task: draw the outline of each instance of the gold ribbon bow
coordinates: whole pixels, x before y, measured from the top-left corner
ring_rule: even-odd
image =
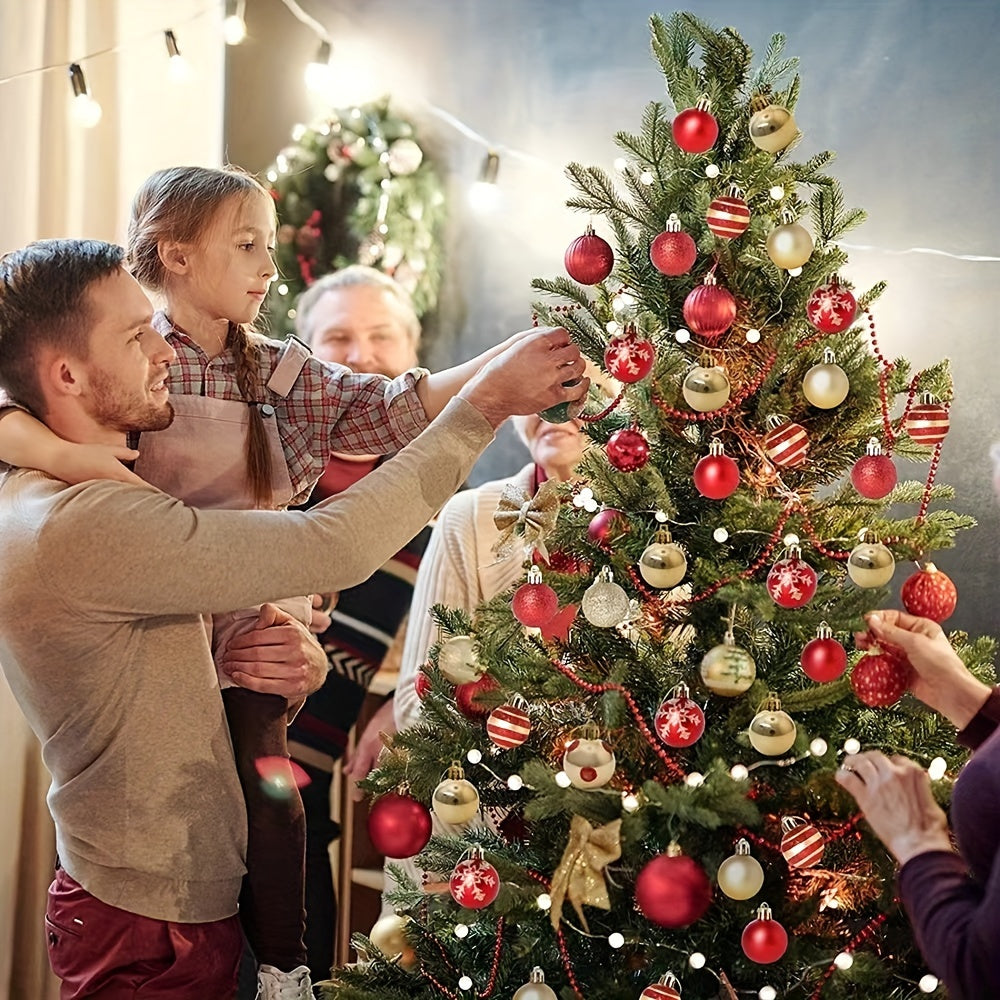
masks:
[[[542,483],[533,497],[523,488],[511,483],[505,485],[494,516],[494,522],[500,534],[491,550],[501,559],[508,557],[515,551],[515,539],[521,535],[525,550],[535,546],[546,560],[549,556],[543,540],[553,529],[557,521],[560,504],[557,481],[548,480]]]
[[[564,900],[568,900],[574,907],[585,932],[590,932],[582,910],[583,904],[607,910],[611,908],[603,871],[606,866],[621,857],[620,832],[621,818],[595,829],[583,816],[575,815],[571,822],[569,841],[559,865],[553,876],[550,889],[551,903],[550,918],[554,929],[558,932]]]

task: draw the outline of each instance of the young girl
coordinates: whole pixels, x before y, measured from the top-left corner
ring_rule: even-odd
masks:
[[[241,170],[182,167],[158,171],[146,181],[134,199],[128,237],[128,259],[135,278],[165,300],[153,323],[178,353],[168,381],[175,417],[169,429],[142,436],[134,471],[146,481],[196,507],[281,508],[307,497],[332,450],[365,454],[394,453],[415,437],[479,368],[507,346],[509,341],[461,366],[433,375],[417,368],[393,380],[317,361],[299,341],[272,342],[251,331],[276,270],[272,257],[277,217],[270,193]],[[260,758],[287,758],[285,731],[290,711],[285,699],[233,686],[225,671],[227,647],[234,637],[256,627],[258,608],[214,617],[212,639],[236,760],[248,808],[247,876],[240,901],[240,916],[259,965],[259,997],[303,1000],[313,997],[303,941],[304,820],[301,799],[293,786],[284,798],[268,796],[256,766]],[[111,458],[135,457],[66,444],[25,413],[10,413],[0,424],[0,459],[75,482],[94,477],[124,478]],[[298,597],[287,605],[302,621],[309,622],[309,601]]]

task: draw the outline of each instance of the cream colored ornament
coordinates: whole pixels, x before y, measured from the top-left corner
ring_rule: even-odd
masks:
[[[684,380],[682,387],[683,397],[691,408],[700,412],[710,412],[721,408],[729,401],[731,393],[731,385],[724,368],[720,366],[706,367],[700,365],[693,368]]]
[[[667,589],[677,586],[686,574],[688,566],[686,556],[683,549],[673,541],[669,529],[664,528],[657,532],[654,540],[641,554],[639,564],[640,575],[651,586],[657,589]]]
[[[557,996],[553,990],[545,984],[543,970],[539,967],[535,967],[532,971],[529,982],[520,987],[513,995],[513,1000],[558,1000]]]
[[[826,348],[823,355],[823,361],[812,366],[803,378],[803,392],[807,400],[813,405],[822,409],[831,409],[841,404],[846,398],[850,389],[849,379],[843,369],[835,363],[836,357],[832,349]]]
[[[484,671],[478,660],[478,650],[474,640],[469,636],[461,635],[448,638],[441,645],[438,655],[438,668],[449,682],[456,685],[470,683],[479,679]]]
[[[749,725],[748,734],[751,745],[759,752],[768,756],[779,756],[787,752],[794,744],[797,734],[797,728],[793,719],[781,709],[780,699],[774,692],[770,692],[765,702]]]
[[[398,960],[399,966],[407,971],[413,971],[420,963],[413,948],[405,936],[405,929],[411,918],[396,914],[388,914],[377,921],[368,935],[374,946],[389,960]]]
[[[587,621],[600,628],[612,628],[625,621],[629,614],[629,599],[623,588],[613,582],[613,575],[610,567],[605,565],[594,582],[585,592],[581,601],[581,607]]]
[[[814,245],[812,236],[803,226],[794,221],[788,221],[778,226],[769,233],[766,242],[766,251],[773,263],[780,268],[791,269],[801,266],[807,262],[813,253]]]
[[[847,564],[848,575],[854,583],[863,588],[877,588],[887,585],[894,575],[895,561],[891,551],[874,536],[866,534],[864,540],[851,551]]]
[[[727,630],[723,643],[708,651],[701,662],[700,671],[702,680],[711,692],[726,697],[735,697],[745,692],[754,682],[756,675],[755,661],[747,651],[737,646],[732,632]]]
[[[727,858],[720,864],[717,874],[717,879],[720,889],[729,897],[736,900],[747,900],[756,895],[764,884],[764,871],[759,862],[751,856],[749,843],[745,838],[737,842],[734,855]]]
[[[749,124],[749,133],[752,141],[758,148],[772,153],[776,153],[786,148],[796,136],[797,126],[791,112],[780,106],[771,104],[755,112],[751,117]]]
[[[472,819],[479,810],[480,798],[477,790],[473,784],[465,779],[463,769],[455,762],[448,770],[446,778],[434,789],[431,806],[436,816],[444,822],[452,824],[463,824]]]
[[[602,787],[610,781],[616,769],[616,758],[609,744],[600,739],[600,728],[592,724],[579,728],[580,736],[570,742],[563,756],[562,769],[575,787],[583,789],[594,789]]]

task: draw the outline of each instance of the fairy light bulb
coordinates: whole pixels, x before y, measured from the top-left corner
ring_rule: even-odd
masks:
[[[802,266],[796,266],[787,270],[788,275],[791,277],[797,277],[801,275],[803,270]]]
[[[226,14],[223,24],[223,36],[227,45],[234,46],[240,44],[246,37],[247,30],[244,17],[245,9],[245,0],[226,0]]]
[[[834,959],[833,963],[839,970],[844,971],[848,970],[854,965],[854,958],[849,952],[840,952]]]
[[[552,902],[550,895],[546,893],[541,893],[536,898],[536,904],[540,910],[545,911],[549,910],[551,908]]]
[[[480,170],[479,179],[469,188],[468,199],[470,207],[478,214],[486,214],[495,210],[499,207],[501,199],[501,192],[497,182],[500,162],[499,155],[495,150],[488,150]]]
[[[640,805],[638,797],[633,793],[624,793],[622,799],[622,806],[625,811],[629,813],[634,813],[639,809]]]
[[[784,197],[785,193],[783,186],[779,185],[775,185],[770,188],[769,193],[770,197],[775,201],[779,201]]]
[[[691,338],[691,332],[685,328],[678,328],[674,335],[676,343],[685,344],[689,342]]]
[[[843,747],[844,753],[851,755],[859,753],[861,749],[861,744],[856,738],[852,737],[844,741]]]
[[[482,759],[482,754],[480,750],[476,748],[472,748],[467,752],[466,757],[467,761],[472,764],[479,764]]]
[[[695,970],[700,970],[706,965],[706,959],[703,953],[697,952],[693,952],[688,959],[688,963],[691,968]]]
[[[646,186],[652,185],[654,179],[654,175],[650,171],[646,170],[640,173],[639,178],[640,183]]]
[[[661,510],[657,510],[654,514],[654,518],[657,522],[662,524],[667,522],[668,518],[667,513]]]
[[[463,940],[469,933],[469,926],[463,923],[459,923],[455,925],[453,932],[456,937]]]
[[[321,94],[327,91],[330,87],[332,76],[332,68],[330,64],[332,53],[332,44],[325,39],[320,44],[314,57],[306,66],[304,72],[305,85],[310,92]]]
[[[926,974],[918,981],[918,988],[925,993],[932,993],[939,987],[939,981],[937,977],[931,974]]]
[[[71,105],[71,114],[74,121],[83,128],[92,128],[96,126],[102,117],[102,106],[90,95],[82,69],[79,64],[74,63],[69,66],[69,76],[73,94],[73,99]]]
[[[721,544],[727,541],[729,537],[729,532],[727,528],[723,527],[718,527],[713,532],[713,537],[716,542]]]
[[[708,163],[705,168],[705,174],[707,178],[713,179],[718,177],[720,173],[720,169],[718,165],[713,163]]]
[[[278,180],[278,172],[272,168],[267,171],[266,176],[269,182],[274,183]]]
[[[685,777],[685,782],[689,787],[694,788],[700,787],[704,782],[704,775],[698,772],[692,772]]]
[[[811,742],[809,747],[811,755],[818,757],[824,756],[828,750],[828,746],[827,741],[820,737],[816,737]]]
[[[565,771],[560,770],[555,776],[555,781],[558,786],[562,788],[568,788],[572,783],[570,778]]]
[[[513,774],[508,777],[506,784],[508,788],[513,791],[519,791],[523,786],[523,780],[519,774]]]
[[[777,996],[777,991],[773,986],[765,985],[759,990],[758,995],[759,1000],[776,1000]]]
[[[731,768],[730,773],[732,779],[737,781],[746,780],[749,776],[749,771],[745,765],[741,764],[736,764]]]
[[[614,159],[613,164],[614,169],[619,172],[625,172],[628,166],[627,161],[624,157],[618,157]]]
[[[746,331],[745,338],[748,343],[754,344],[759,342],[761,338],[761,333],[759,329],[751,328]]]
[[[947,761],[942,757],[938,756],[933,759],[927,769],[930,779],[934,781],[941,780],[945,775],[947,771]]]
[[[190,65],[185,58],[181,55],[175,34],[172,30],[166,30],[163,35],[168,56],[168,76],[172,83],[182,83],[189,79],[192,73]]]
[[[462,975],[458,981],[458,987],[460,990],[467,991],[472,989],[473,985],[473,980],[466,975]]]
[[[619,949],[624,945],[625,941],[624,936],[619,932],[613,932],[608,937],[608,944],[613,949]]]
[[[614,336],[618,335],[622,330],[621,326],[616,320],[612,320],[605,324],[606,331],[609,335]]]

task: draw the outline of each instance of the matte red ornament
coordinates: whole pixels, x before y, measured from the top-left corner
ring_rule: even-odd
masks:
[[[766,586],[771,597],[781,608],[791,609],[800,608],[809,602],[816,592],[818,578],[816,571],[801,558],[801,552],[798,546],[790,546],[786,557],[777,561],[772,567],[767,577]]]
[[[594,543],[606,543],[614,536],[628,533],[630,527],[626,515],[620,510],[613,508],[606,508],[596,514],[591,520],[588,527],[588,536]]]
[[[881,499],[890,493],[897,483],[897,472],[892,459],[882,453],[880,444],[876,438],[871,438],[868,444],[866,455],[861,457],[852,468],[851,480],[857,492],[868,499]]]
[[[812,680],[818,683],[825,683],[841,677],[847,667],[847,654],[843,645],[833,637],[832,631],[824,621],[817,629],[817,636],[806,644],[800,656],[800,664],[805,674]]]
[[[697,247],[691,236],[682,230],[680,222],[676,214],[671,214],[667,222],[666,229],[652,240],[649,252],[651,262],[657,270],[668,276],[678,276],[688,273],[697,258]]]
[[[480,909],[489,905],[496,899],[500,889],[500,879],[496,868],[482,857],[481,853],[474,849],[472,857],[459,861],[452,873],[449,884],[452,897],[460,906],[473,909]]]
[[[690,329],[706,340],[712,341],[727,331],[735,320],[737,308],[735,299],[731,292],[717,284],[713,274],[709,273],[701,284],[688,293],[682,308],[685,321]]]
[[[428,843],[432,830],[431,816],[427,807],[410,795],[391,792],[380,796],[371,806],[367,822],[369,839],[378,852],[389,858],[404,859],[418,854]]]
[[[492,742],[502,749],[509,749],[519,746],[525,742],[530,734],[531,728],[530,719],[527,712],[518,705],[513,703],[500,706],[490,713],[486,724],[487,734]]]
[[[904,607],[910,614],[930,619],[940,624],[952,615],[957,604],[957,590],[952,580],[932,563],[928,562],[920,569],[906,580],[901,589],[901,599]]]
[[[917,443],[929,446],[935,446],[943,440],[949,429],[950,423],[948,409],[940,403],[936,402],[931,394],[923,393],[919,404],[912,407],[904,420],[904,430]]]
[[[596,235],[592,227],[588,225],[583,235],[575,239],[568,247],[564,256],[564,265],[567,272],[573,279],[582,284],[592,285],[604,280],[611,272],[614,262],[614,255],[611,246],[602,238]]]
[[[805,868],[812,867],[819,863],[824,853],[825,843],[822,835],[816,827],[798,817],[785,817],[782,821],[783,836],[780,843],[780,851],[788,864],[794,868]]]
[[[419,669],[414,678],[414,690],[419,700],[422,701],[431,688],[431,683],[428,675],[423,669]]]
[[[704,915],[711,903],[712,897],[711,885],[702,867],[692,858],[679,854],[672,854],[668,852],[654,858],[646,864],[637,877],[635,888],[636,902],[646,918],[660,926],[674,929],[686,927]],[[680,850],[672,846],[671,850]]]
[[[610,464],[619,470],[626,473],[635,471],[643,467],[648,461],[650,449],[647,441],[641,433],[633,429],[623,428],[613,433],[607,442],[606,451]]]
[[[861,658],[853,668],[850,679],[852,689],[860,701],[871,707],[888,707],[894,705],[901,698],[908,688],[912,678],[912,668],[906,660],[883,653],[870,653]]]
[[[839,283],[835,276],[827,283],[817,288],[811,293],[806,306],[806,315],[809,322],[820,331],[826,333],[838,333],[850,327],[856,315],[857,305],[855,298],[849,289]]]
[[[528,576],[528,582],[520,586],[513,596],[511,603],[512,612],[517,620],[527,627],[538,628],[550,621],[558,611],[558,597],[554,590],[542,581],[542,575],[537,565],[533,565]]]
[[[476,696],[500,688],[498,683],[490,674],[485,674],[478,680],[456,686],[455,691],[456,706],[467,718],[474,719],[483,718],[489,714],[490,708],[479,703]]]
[[[710,454],[700,459],[696,465],[693,476],[695,487],[702,496],[712,499],[726,499],[738,488],[740,480],[739,467],[735,461],[724,454],[722,442],[714,439],[710,445]]]
[[[634,384],[646,377],[652,369],[655,359],[655,350],[651,342],[640,338],[631,330],[622,335],[612,338],[604,353],[604,367],[619,383]]]
[[[674,140],[679,148],[688,153],[699,154],[711,149],[718,137],[719,129],[717,121],[712,114],[707,111],[707,101],[702,100],[697,107],[684,110],[675,117],[672,123],[672,132]]]
[[[758,964],[770,964],[777,961],[784,955],[788,945],[788,935],[782,925],[771,917],[771,911],[766,903],[758,908],[758,916],[745,927],[741,937],[741,946],[747,957]]]
[[[731,195],[718,197],[711,202],[706,214],[706,221],[709,228],[716,236],[725,239],[732,239],[744,233],[749,226],[750,216],[750,211],[746,202],[743,198]]]
[[[705,715],[703,709],[689,695],[689,690],[686,685],[680,685],[660,704],[654,719],[654,728],[664,743],[673,748],[686,748],[691,746],[701,738],[705,729]]]
[[[806,431],[799,423],[777,420],[774,425],[765,435],[764,446],[766,454],[774,464],[783,467],[794,468],[804,463],[808,453],[809,441]]]

